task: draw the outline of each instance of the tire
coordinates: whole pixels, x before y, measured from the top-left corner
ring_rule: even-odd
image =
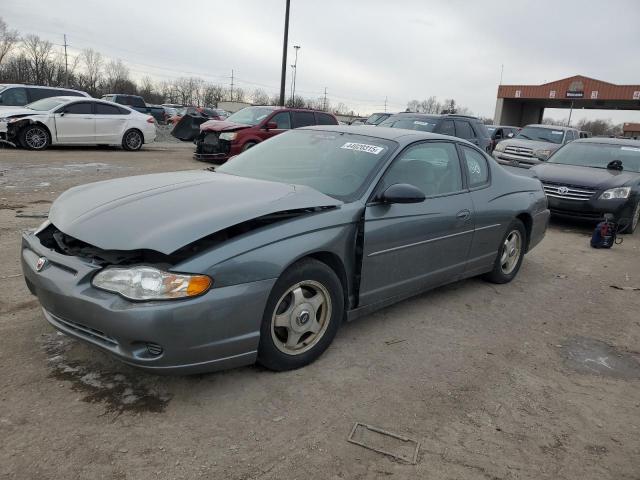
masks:
[[[513,280],[517,274],[521,266],[524,256],[525,249],[527,244],[527,237],[526,230],[523,223],[518,219],[514,219],[508,228],[500,244],[500,249],[495,261],[493,270],[482,277],[491,283],[502,284],[507,283]]]
[[[629,223],[621,232],[625,234],[633,234],[637,227],[640,222],[640,200],[637,200],[634,207]]]
[[[274,286],[267,302],[262,321],[258,351],[258,363],[271,370],[282,371],[300,368],[316,360],[330,345],[344,317],[344,292],[340,281],[333,270],[325,264],[314,259],[305,259],[293,265],[282,274]]]
[[[244,145],[243,144],[242,150],[243,152],[253,147],[258,144],[255,142],[249,142]]]
[[[51,143],[51,137],[47,128],[40,124],[32,124],[24,127],[20,132],[18,140],[23,147],[30,150],[43,150],[49,147]]]
[[[139,130],[135,129],[127,130],[123,136],[122,145],[123,149],[130,151],[137,151],[141,149],[144,142],[144,136]]]

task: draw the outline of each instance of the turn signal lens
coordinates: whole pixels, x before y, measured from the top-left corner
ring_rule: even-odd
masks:
[[[212,286],[212,279],[205,275],[192,275],[169,272],[146,266],[138,266],[129,268],[117,267],[105,268],[93,277],[92,285],[97,288],[119,294],[124,297],[133,300],[153,300],[176,299],[198,296],[206,292]]]

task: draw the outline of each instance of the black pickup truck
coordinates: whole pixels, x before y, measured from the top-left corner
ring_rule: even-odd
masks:
[[[157,105],[148,105],[141,96],[124,94],[108,94],[102,96],[102,99],[127,106],[139,112],[153,116],[158,123],[166,123],[165,112],[164,107]]]

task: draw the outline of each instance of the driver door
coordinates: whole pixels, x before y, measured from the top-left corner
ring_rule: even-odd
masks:
[[[77,102],[62,107],[59,111],[54,114],[54,118],[56,130],[57,143],[95,143],[95,117],[93,113],[93,104],[90,102]]]
[[[259,130],[257,134],[261,139],[261,140],[265,140],[285,131],[291,129],[291,120],[289,112],[278,112],[273,115],[264,123],[263,127]],[[266,129],[267,123],[275,123],[277,127],[274,129]]]
[[[375,201],[367,206],[365,214],[363,262],[360,292],[360,305],[366,305],[406,293],[422,290],[455,280],[462,275],[470,250],[474,227],[473,208],[470,195],[464,187],[461,166],[455,143],[446,141],[430,141],[417,144],[405,149],[394,161],[383,177],[377,188],[376,196],[392,184],[407,183],[420,189],[427,197],[422,203],[390,204]]]

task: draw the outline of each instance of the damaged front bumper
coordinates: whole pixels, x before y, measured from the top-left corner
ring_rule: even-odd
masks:
[[[238,153],[231,142],[227,140],[221,140],[219,137],[220,132],[206,131],[202,131],[195,140],[196,147],[193,159],[220,164],[225,162],[230,158]]]
[[[267,299],[276,279],[265,280],[212,289],[201,297],[171,301],[133,302],[111,293],[94,288],[90,280],[102,267],[89,259],[67,255],[44,246],[34,233],[24,233],[22,239],[21,260],[24,277],[30,291],[38,297],[48,322],[58,330],[101,348],[124,362],[155,373],[190,374],[226,369],[255,363],[261,321]]]

